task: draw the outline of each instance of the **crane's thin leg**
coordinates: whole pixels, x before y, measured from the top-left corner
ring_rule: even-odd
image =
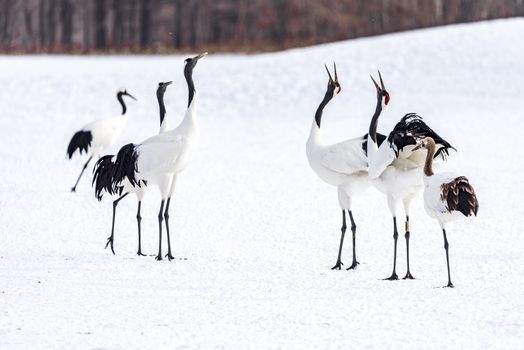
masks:
[[[356,258],[356,225],[353,218],[352,211],[350,210],[348,211],[351,223],[352,238],[353,248],[353,259],[352,264],[351,266],[347,268],[347,270],[354,269],[356,269],[359,263]]]
[[[388,278],[384,279],[387,280],[398,280],[398,276],[396,273],[396,264],[397,250],[397,246],[398,234],[396,222],[396,217],[394,216],[393,218],[394,232],[393,236],[394,240],[394,257],[393,270],[392,275]]]
[[[112,225],[111,234],[107,241],[105,248],[107,249],[108,245],[110,245],[111,250],[113,254],[115,254],[114,247],[114,232],[115,224],[116,208],[118,204],[118,202],[128,195],[129,193],[130,192],[126,192],[126,193],[114,201],[113,202],[113,206]]]
[[[137,219],[138,233],[138,248],[137,255],[141,256],[145,256],[146,255],[141,252],[141,219],[142,221],[141,212],[141,201],[138,201],[138,207],[136,219]]]
[[[445,287],[453,288],[454,286],[451,281],[450,274],[449,254],[448,250],[449,246],[447,238],[445,229],[443,229],[444,245],[444,246],[446,253],[447,266],[448,278],[448,283]]]
[[[171,198],[168,198],[166,205],[164,216],[165,220],[166,229],[168,248],[168,252],[166,255],[166,257],[170,260],[174,259],[171,252],[170,238],[169,223],[169,215],[168,211],[169,211],[170,202]]]
[[[91,160],[93,156],[90,156],[86,163],[85,163],[79,176],[74,186],[72,187],[71,192],[76,192],[76,188],[84,172]]]
[[[414,279],[414,278],[410,272],[409,253],[409,242],[410,236],[409,221],[409,217],[408,215],[406,216],[405,229],[406,251],[407,257],[407,272],[403,279]]]
[[[162,200],[160,210],[158,215],[159,227],[159,247],[158,254],[155,259],[160,261],[161,259],[162,261],[162,251],[161,247],[162,241],[162,226],[163,214],[164,204],[165,200]]]
[[[342,213],[342,219],[341,236],[339,249],[337,261],[335,265],[330,269],[334,270],[335,269],[340,270],[343,264],[341,261],[341,256],[343,245],[344,238],[347,226],[346,227],[346,222],[345,211],[343,208]]]

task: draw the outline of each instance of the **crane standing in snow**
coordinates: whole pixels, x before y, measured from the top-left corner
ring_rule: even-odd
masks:
[[[368,173],[375,187],[387,196],[388,206],[393,218],[394,257],[392,274],[386,280],[397,280],[398,276],[396,272],[397,242],[398,236],[396,215],[402,202],[406,217],[405,226],[405,232],[407,263],[407,272],[403,279],[413,279],[410,269],[409,256],[409,242],[410,238],[409,219],[409,211],[412,200],[423,191],[422,169],[425,154],[414,150],[418,138],[422,137],[431,136],[438,140],[439,150],[435,156],[440,155],[444,159],[452,146],[438,135],[423,122],[421,117],[413,113],[405,115],[397,124],[388,136],[387,141],[379,145],[377,141],[377,129],[379,113],[375,112],[371,120],[368,136],[368,160],[369,164]],[[380,85],[371,77],[377,91],[377,106],[381,104],[384,99],[386,104],[389,98],[379,71]]]
[[[450,173],[434,174],[432,166],[436,148],[436,144],[432,137],[425,137],[414,149],[423,148],[427,149],[427,153],[424,168],[424,203],[425,209],[429,216],[436,219],[439,223],[442,229],[446,254],[447,269],[448,275],[448,283],[446,287],[453,287],[450,276],[449,253],[449,246],[446,234],[446,223],[452,221],[477,214],[479,208],[479,204],[474,189],[471,185],[466,177]]]
[[[118,153],[115,163],[117,167],[112,180],[114,188],[122,183],[126,178],[133,187],[141,181],[146,181],[148,186],[153,185],[159,189],[161,196],[160,210],[158,215],[159,229],[159,246],[157,260],[162,260],[162,223],[165,218],[168,252],[166,256],[169,260],[174,258],[171,251],[169,223],[169,209],[171,198],[174,192],[177,178],[193,158],[196,152],[199,143],[200,133],[196,112],[196,99],[193,78],[193,70],[199,60],[207,54],[207,52],[185,60],[184,73],[188,88],[188,106],[183,120],[177,128],[173,129],[152,137],[139,144],[129,144],[122,147]]]
[[[348,140],[332,145],[325,145],[322,140],[320,129],[322,116],[324,107],[341,91],[335,64],[334,65],[334,80],[326,67],[329,78],[326,93],[315,114],[309,137],[306,144],[306,153],[310,166],[324,182],[337,187],[339,203],[342,210],[342,219],[341,236],[337,261],[332,269],[341,269],[342,262],[341,257],[344,238],[347,227],[346,222],[346,210],[351,222],[351,226],[353,245],[353,260],[348,269],[355,269],[359,263],[356,258],[356,226],[352,211],[352,199],[370,186],[370,182],[367,173],[367,166],[366,149],[367,135]],[[381,135],[379,139],[384,140],[385,136]]]
[[[138,233],[138,248],[137,255],[142,256],[141,247],[141,204],[144,197],[147,186],[146,181],[141,181],[134,187],[126,178],[122,183],[115,187],[112,182],[112,178],[116,168],[113,155],[107,155],[100,158],[96,163],[93,172],[93,184],[95,188],[95,195],[100,202],[104,191],[110,194],[117,194],[121,196],[113,202],[113,209],[111,234],[107,241],[106,248],[109,244],[113,254],[115,254],[114,247],[114,235],[116,208],[119,202],[130,193],[134,193],[138,201],[137,219]],[[173,82],[159,82],[156,93],[159,106],[160,118],[160,129],[159,133],[165,132],[168,128],[166,114],[166,110],[164,102],[164,95],[167,88]],[[116,187],[116,193],[113,191]]]
[[[86,125],[80,130],[74,134],[67,148],[67,154],[70,160],[77,149],[81,155],[84,152],[91,154],[85,163],[77,180],[71,191],[75,192],[80,179],[88,165],[94,156],[99,156],[109,147],[113,144],[118,137],[128,121],[128,116],[126,116],[127,108],[122,96],[128,96],[135,100],[137,99],[125,90],[117,92],[117,98],[122,107],[122,111],[121,116],[102,119],[92,122]]]

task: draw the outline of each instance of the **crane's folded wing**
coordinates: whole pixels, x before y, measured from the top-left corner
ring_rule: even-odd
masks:
[[[330,170],[342,173],[349,174],[368,169],[367,168],[367,162],[365,154],[362,148],[362,138],[356,138],[335,144],[327,148],[321,159],[321,164]]]
[[[173,167],[178,158],[183,151],[185,136],[180,135],[167,137],[164,133],[150,138],[137,147],[137,151],[139,155],[137,163],[137,170],[142,177],[152,173],[172,172]]]
[[[384,141],[380,146],[375,152],[368,152],[368,173],[371,178],[375,178],[379,177],[388,166],[392,164],[396,157],[395,152],[388,141]]]
[[[447,203],[442,198],[442,185],[450,182],[454,180],[457,176],[456,174],[448,172],[443,172],[445,173],[436,174],[428,178],[426,188],[427,195],[424,195],[425,199],[425,205],[431,209],[437,212],[442,213],[448,213]]]

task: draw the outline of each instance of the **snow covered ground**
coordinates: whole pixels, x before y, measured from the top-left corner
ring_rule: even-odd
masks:
[[[124,86],[140,100],[129,102],[130,121],[118,144],[141,140],[157,132],[158,116],[155,93],[157,81],[175,80],[165,96],[171,124],[180,122],[188,94],[182,74],[183,56],[143,57],[0,57],[0,165],[0,349],[285,348],[494,348],[515,349],[523,347],[524,321],[524,243],[521,177],[524,167],[521,136],[524,129],[524,18],[409,32],[260,55],[209,55],[194,69],[203,139],[199,157],[181,178],[171,211],[174,255],[180,258],[171,262],[136,256],[135,199],[128,198],[119,205],[115,242],[116,256],[103,248],[110,231],[111,199],[97,203],[87,177],[81,181],[76,195],[69,192],[86,157],[65,160],[66,147],[72,134],[89,120],[120,112],[113,92]],[[305,144],[316,107],[324,95],[327,78],[322,64],[336,60],[343,92],[326,108],[322,125],[326,140],[338,141],[365,133],[375,104],[375,91],[368,75],[380,68],[392,99],[379,124],[379,130],[387,133],[405,112],[417,112],[458,150],[442,168],[464,172],[476,188],[481,208],[477,219],[451,224],[449,230],[451,269],[455,289],[440,289],[446,282],[445,254],[439,225],[427,218],[420,198],[412,211],[411,265],[416,281],[383,281],[391,272],[393,248],[391,221],[384,196],[371,189],[356,202],[354,212],[357,225],[357,255],[361,264],[356,271],[331,271],[338,250],[340,217],[335,189],[321,182],[309,168],[305,155]],[[156,254],[158,194],[150,191],[143,204],[143,251]],[[402,235],[399,241],[398,273],[405,273],[405,247]],[[351,243],[347,238],[342,261],[350,263]]]

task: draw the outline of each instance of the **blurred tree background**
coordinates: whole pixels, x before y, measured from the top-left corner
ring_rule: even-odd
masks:
[[[524,0],[0,0],[0,53],[24,53],[61,52],[74,53],[105,52],[165,52],[204,49],[218,51],[262,51],[286,48],[432,26],[524,15]]]

